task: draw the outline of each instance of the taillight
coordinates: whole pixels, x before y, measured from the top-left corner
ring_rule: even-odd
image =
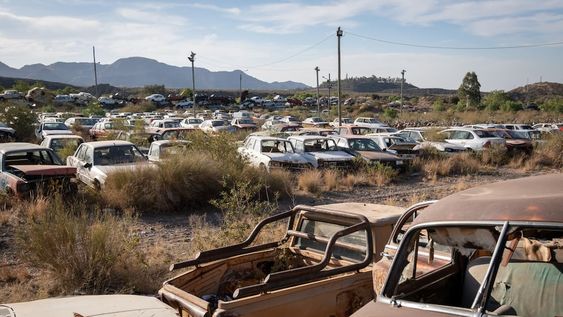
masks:
[[[491,147],[489,146],[491,145],[490,141],[486,141],[483,146],[485,148]]]

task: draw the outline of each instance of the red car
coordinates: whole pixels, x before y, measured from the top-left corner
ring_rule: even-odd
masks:
[[[0,145],[0,160],[2,163],[0,174],[0,188],[9,194],[19,196],[25,196],[38,191],[48,192],[57,191],[67,193],[76,191],[76,168],[65,166],[52,149],[29,143],[5,143]]]

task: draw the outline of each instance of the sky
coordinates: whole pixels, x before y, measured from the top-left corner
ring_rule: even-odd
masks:
[[[20,67],[26,64],[64,62],[88,62],[92,60],[92,46],[96,47],[97,62],[109,64],[120,58],[142,56],[175,66],[187,66],[190,51],[196,52],[195,65],[214,71],[230,71],[238,69],[265,81],[296,81],[316,86],[316,65],[320,68],[319,77],[321,82],[330,75],[333,80],[337,75],[337,28],[342,27],[341,48],[341,78],[362,76],[399,77],[405,69],[405,81],[419,87],[457,89],[467,71],[476,71],[483,91],[508,90],[541,80],[563,83],[563,0],[326,0],[322,1],[288,0],[159,1],[89,0],[0,0],[0,61],[12,67]],[[527,45],[541,45],[537,47],[513,48],[500,48]]]

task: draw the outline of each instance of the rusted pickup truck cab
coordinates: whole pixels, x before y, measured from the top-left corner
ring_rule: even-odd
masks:
[[[391,255],[387,251],[383,254],[393,260],[377,298],[355,312],[354,317],[379,316],[510,316],[563,316],[563,174],[551,174],[489,184],[466,190],[452,195],[421,209],[403,234],[398,234],[399,246]]]
[[[172,265],[171,269],[193,267],[187,271],[165,282],[159,293],[161,299],[173,307],[179,309],[184,316],[348,316],[374,297],[371,266],[379,257],[396,221],[403,212],[402,208],[383,205],[346,203],[313,207],[298,206],[291,210],[268,218],[259,223],[245,241],[236,245],[199,253],[195,259]],[[270,223],[287,220],[287,231],[281,240],[256,245],[255,239],[263,228]]]

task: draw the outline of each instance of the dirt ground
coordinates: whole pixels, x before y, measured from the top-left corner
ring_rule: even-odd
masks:
[[[355,187],[351,190],[345,189],[323,193],[319,196],[315,196],[302,192],[296,192],[293,197],[280,201],[279,211],[287,210],[298,204],[316,205],[332,203],[349,202],[380,203],[407,207],[414,203],[426,200],[439,199],[455,192],[482,184],[540,174],[551,173],[560,171],[525,172],[517,170],[501,168],[488,175],[479,175],[460,177],[445,177],[435,181],[423,180],[421,176],[413,175],[389,185],[382,187]],[[157,245],[173,255],[174,260],[187,260],[191,255],[190,251],[191,231],[188,216],[184,214],[170,213],[168,214],[149,214],[140,216],[135,223],[133,231],[139,238],[143,246],[151,247]],[[13,220],[13,216],[4,211],[0,211],[0,303],[13,301],[13,288],[11,296],[3,287],[15,279],[25,279],[38,280],[41,276],[34,276],[33,270],[29,270],[19,257],[15,242],[15,233],[18,222]],[[207,219],[213,224],[219,216],[217,211],[207,211]],[[49,294],[38,294],[33,297],[45,297]],[[166,267],[172,263],[165,263]]]

